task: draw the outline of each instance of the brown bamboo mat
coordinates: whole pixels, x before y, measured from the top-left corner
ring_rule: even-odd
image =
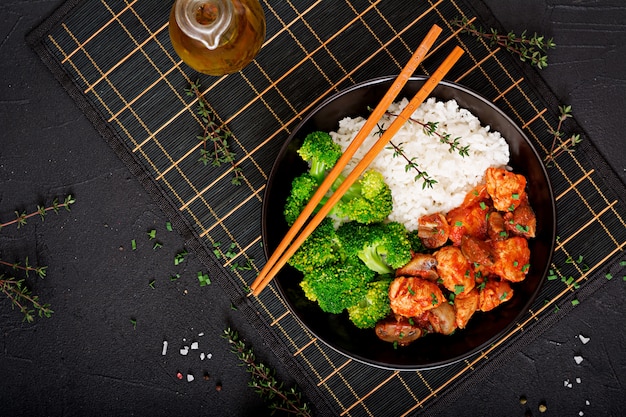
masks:
[[[172,2],[108,0],[69,1],[29,35],[28,41],[127,166],[161,206],[235,304],[257,328],[280,360],[286,363],[320,415],[379,416],[416,414],[445,406],[464,385],[477,382],[493,369],[505,366],[506,355],[526,345],[604,283],[607,271],[617,274],[626,239],[626,190],[572,118],[564,128],[584,135],[575,153],[563,153],[549,169],[557,204],[559,237],[553,263],[561,275],[546,282],[533,307],[503,340],[467,360],[437,370],[398,372],[371,367],[344,357],[310,335],[289,311],[273,285],[257,299],[246,297],[245,288],[251,284],[265,259],[261,245],[261,207],[265,183],[279,148],[302,117],[328,95],[362,80],[397,73],[434,22],[445,28],[437,46],[417,72],[428,75],[457,43],[467,52],[448,77],[487,96],[523,128],[543,157],[549,152],[553,137],[547,131],[558,126],[558,103],[534,70],[503,51],[456,31],[449,22],[458,17],[466,17],[485,27],[499,27],[487,8],[474,0],[410,1],[410,6],[403,0],[263,1],[268,26],[266,42],[257,59],[240,73],[224,77],[202,76],[187,68],[174,53],[169,40],[167,22]],[[196,101],[183,91],[198,79],[215,115],[233,131],[232,146],[243,172],[242,186],[231,186],[232,171],[226,166],[216,168],[199,163],[201,122],[196,113]]]

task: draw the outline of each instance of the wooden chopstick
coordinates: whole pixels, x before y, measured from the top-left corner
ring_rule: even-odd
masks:
[[[328,214],[332,208],[359,177],[399,130],[448,72],[463,54],[463,50],[457,46],[424,84],[378,140],[355,167],[323,206],[310,221],[290,246],[286,250],[265,277],[253,290],[253,294],[258,296],[289,259]]]
[[[250,288],[254,291],[260,283],[264,281],[267,274],[298,233],[332,185],[377,123],[387,110],[421,62],[436,40],[442,30],[438,25],[433,25],[408,62],[374,110],[363,126],[323,181],[277,247],[253,283]]]

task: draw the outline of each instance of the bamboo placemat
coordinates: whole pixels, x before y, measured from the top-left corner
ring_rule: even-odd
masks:
[[[547,132],[558,125],[558,103],[536,72],[504,51],[459,32],[449,24],[454,18],[465,17],[484,27],[500,27],[486,7],[475,0],[414,1],[390,0],[286,1],[262,0],[267,20],[267,39],[257,59],[240,73],[224,77],[202,76],[187,68],[174,53],[169,40],[167,23],[171,2],[107,0],[68,1],[29,35],[28,41],[127,166],[160,205],[234,303],[256,327],[281,361],[285,362],[320,415],[372,416],[409,415],[444,407],[465,384],[479,382],[490,370],[505,366],[507,355],[528,343],[605,283],[605,273],[622,273],[619,264],[626,241],[626,190],[572,118],[565,129],[582,134],[583,140],[575,152],[562,155],[548,168],[557,202],[559,237],[553,263],[561,275],[546,282],[534,305],[503,340],[465,361],[436,370],[398,372],[374,368],[349,359],[312,337],[293,316],[272,285],[256,299],[245,294],[265,260],[261,243],[261,206],[266,180],[280,147],[303,116],[328,95],[365,79],[397,73],[434,22],[445,29],[435,49],[417,72],[428,75],[457,43],[467,52],[447,77],[480,92],[507,113],[529,136],[543,158],[549,151],[553,137]],[[199,163],[201,122],[196,113],[196,100],[185,95],[183,90],[198,79],[215,115],[233,131],[232,148],[244,174],[242,186],[230,185],[232,173],[227,166],[216,168]]]

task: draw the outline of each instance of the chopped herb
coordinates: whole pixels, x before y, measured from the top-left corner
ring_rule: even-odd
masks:
[[[455,224],[456,227],[461,227],[463,226],[463,222],[461,221],[456,221]]]
[[[622,266],[626,266],[626,260],[622,260],[624,261],[620,261],[619,265]]]
[[[435,293],[431,293],[432,303],[433,306],[437,305],[439,301]]]
[[[186,256],[188,255],[188,251],[184,250],[175,255],[174,260],[174,265],[178,265],[184,261]]]
[[[132,239],[131,242],[131,247],[133,251],[136,250],[137,246],[136,244],[136,240],[134,239]]]
[[[529,270],[530,266],[530,264],[527,264],[523,265],[523,266],[521,270],[523,271],[521,272],[527,272]]]
[[[415,323],[413,319],[414,318],[409,318],[408,321],[411,326],[413,326]]]
[[[515,205],[513,204],[510,205],[512,206],[509,206],[508,210],[510,211],[514,211],[515,209]]]
[[[133,326],[134,329],[136,329],[136,323],[137,325],[136,319],[132,318],[131,317],[130,321]]]
[[[518,193],[513,193],[512,196],[513,199],[518,200],[520,199],[518,198],[520,198]]]
[[[149,283],[150,288],[155,289],[155,281],[153,278]]]
[[[500,300],[502,301],[505,300],[508,294],[509,293],[505,292],[500,296]]]
[[[464,285],[460,285],[456,284],[454,287],[454,294],[457,295],[463,292],[465,288],[464,289]]]
[[[605,273],[605,277],[607,280],[611,280],[613,277],[613,275],[611,273],[607,273],[606,275]]]
[[[171,232],[173,230],[172,225],[169,221],[167,222],[166,223],[166,230],[167,230]]]
[[[160,249],[162,246],[163,245],[159,242],[155,242],[153,246],[153,250]]]
[[[147,232],[147,233],[150,240],[155,239],[156,235],[156,229],[153,229]]]
[[[414,295],[415,295],[415,293],[411,286],[409,285],[407,288],[407,289],[409,293],[409,294]]]
[[[197,276],[199,283],[201,287],[203,286],[210,285],[211,283],[211,281],[207,273],[203,273],[202,271],[198,271]]]
[[[575,306],[579,304],[579,300],[575,299],[574,298],[571,302],[572,305]]]
[[[523,226],[519,224],[516,224],[516,228],[519,232],[526,233],[529,231],[529,226]]]
[[[513,264],[514,267],[517,267],[519,265],[518,261],[514,261]]]
[[[505,237],[507,236],[507,232],[505,231],[501,231],[499,234],[500,237]]]
[[[487,205],[483,202],[480,202],[479,205],[482,210],[486,210],[487,209]]]
[[[549,280],[556,280],[558,277],[554,270],[549,270],[549,272],[547,278]]]
[[[180,278],[180,274],[177,274],[170,276],[170,281],[174,282],[175,281],[179,279]]]

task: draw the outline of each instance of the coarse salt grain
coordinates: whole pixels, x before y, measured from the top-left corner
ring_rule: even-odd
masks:
[[[192,382],[194,380],[194,376],[191,374],[187,374],[187,382]]]
[[[212,353],[208,353],[207,356],[208,359],[211,359],[212,357]]]
[[[204,352],[201,352],[200,355],[200,359],[202,360],[206,359],[204,358],[206,357]]]
[[[180,349],[180,354],[184,356],[186,356],[187,355],[189,351],[189,347],[188,346],[184,346],[184,347]]]
[[[578,364],[582,363],[583,359],[583,357],[578,355],[573,357],[575,361],[577,365]]]
[[[585,403],[588,407],[590,404],[589,400],[586,400]]]
[[[168,346],[168,342],[167,341],[163,341],[162,354],[164,356],[166,355]]]
[[[579,338],[583,344],[587,344],[590,340],[591,339],[582,335],[579,335]]]
[[[584,414],[583,410],[582,412],[581,410],[579,413],[579,416],[583,416]]]
[[[204,332],[202,332],[197,335],[200,337],[204,336]]]
[[[576,378],[576,382],[580,384],[581,382],[581,378],[577,377],[579,378]]]
[[[197,350],[199,346],[198,343],[199,342],[193,342],[191,345],[191,349],[193,350]]]

